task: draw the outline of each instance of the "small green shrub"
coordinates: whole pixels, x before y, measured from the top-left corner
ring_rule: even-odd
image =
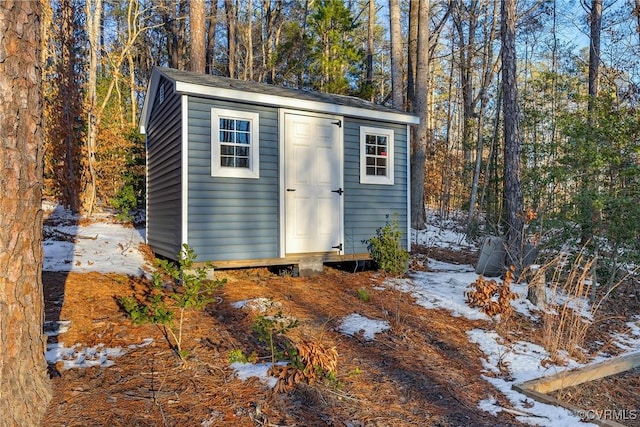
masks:
[[[365,288],[359,288],[357,291],[357,295],[360,300],[366,303],[370,301],[370,296],[369,291]]]
[[[133,218],[132,212],[138,205],[138,201],[135,194],[135,191],[132,185],[124,185],[110,201],[111,206],[118,211],[117,218],[122,221],[131,221]]]
[[[157,259],[151,287],[145,294],[143,299],[129,296],[120,297],[119,302],[124,311],[128,313],[134,324],[150,323],[163,325],[165,334],[170,345],[184,362],[190,353],[182,348],[184,316],[185,311],[189,309],[201,310],[208,304],[214,301],[213,292],[224,284],[226,280],[206,280],[207,274],[207,267],[192,268],[197,256],[192,248],[185,244],[178,257],[179,261],[177,265],[170,261]]]
[[[299,325],[299,321],[296,319],[286,318],[280,310],[275,316],[258,316],[251,328],[256,332],[259,341],[267,346],[273,363],[286,358],[291,361],[292,365],[298,367],[299,363],[299,359],[297,350],[290,340],[285,338],[287,333]]]
[[[255,352],[248,356],[240,349],[234,349],[229,352],[228,358],[230,363],[237,363],[235,362],[244,363],[253,363],[257,360],[257,356]]]
[[[409,259],[409,253],[401,246],[401,239],[402,233],[399,228],[397,214],[394,214],[390,220],[388,215],[386,225],[378,229],[375,236],[367,240],[369,252],[372,258],[376,263],[379,269],[389,274],[396,276],[401,276],[406,273]]]

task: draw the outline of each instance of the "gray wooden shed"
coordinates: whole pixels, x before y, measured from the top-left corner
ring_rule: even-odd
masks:
[[[298,265],[302,268],[321,269],[322,263],[369,258],[365,242],[387,221],[387,215],[397,214],[404,233],[404,243],[409,249],[409,145],[410,126],[419,122],[415,116],[356,98],[286,88],[165,68],[153,68],[141,116],[140,131],[146,135],[147,163],[147,242],[157,255],[175,259],[184,243],[195,249],[199,261],[211,261],[219,268],[278,265]]]

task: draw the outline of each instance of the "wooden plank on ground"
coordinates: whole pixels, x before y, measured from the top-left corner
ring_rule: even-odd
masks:
[[[561,401],[547,394],[551,392],[620,373],[640,366],[640,352],[586,366],[575,370],[564,372],[514,385],[513,389],[540,402],[563,407],[573,412],[576,416],[580,416],[584,421],[591,422],[604,427],[626,427],[622,424],[608,418],[615,416],[613,412],[609,414],[601,409],[581,408],[567,402]]]

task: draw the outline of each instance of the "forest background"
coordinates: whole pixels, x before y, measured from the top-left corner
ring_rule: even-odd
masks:
[[[128,215],[131,210],[144,205],[144,141],[136,126],[152,66],[158,65],[280,85],[350,95],[414,112],[423,118],[412,147],[412,155],[423,163],[412,162],[413,203],[438,211],[442,219],[459,212],[466,212],[469,237],[505,232],[505,174],[509,171],[504,133],[501,25],[504,3],[498,0],[405,1],[323,0],[290,1],[242,0],[43,0],[43,84],[45,119],[45,195],[89,216],[97,206],[110,206]],[[640,114],[640,0],[603,1],[523,0],[515,1],[516,108],[519,189],[522,193],[522,218],[526,220],[527,241],[538,244],[541,236],[558,245],[577,234],[588,247],[610,261],[609,267],[640,258]],[[413,228],[423,228],[425,219],[413,216]],[[205,64],[194,64],[201,56]]]

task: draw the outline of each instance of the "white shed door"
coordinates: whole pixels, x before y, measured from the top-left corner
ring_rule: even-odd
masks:
[[[342,250],[342,183],[343,179],[342,162],[342,136],[341,121],[329,118],[291,114],[285,114],[285,122],[284,126],[285,136],[284,180],[286,253],[300,253],[323,252]]]

